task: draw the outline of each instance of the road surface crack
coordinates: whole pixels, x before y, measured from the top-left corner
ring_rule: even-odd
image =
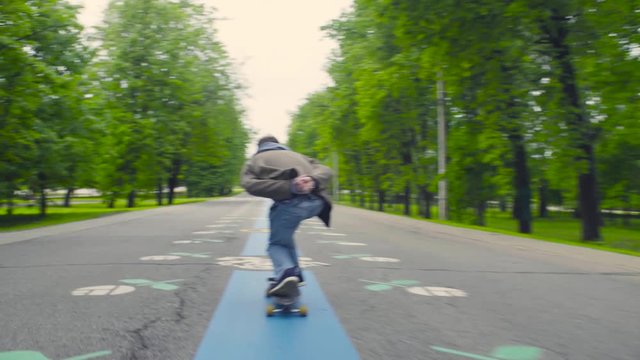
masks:
[[[174,294],[178,299],[178,303],[175,310],[176,319],[172,320],[176,323],[180,323],[186,319],[186,317],[184,314],[185,307],[186,305],[186,301],[180,292],[175,292]]]
[[[138,352],[143,351],[148,351],[149,347],[144,334],[146,332],[158,322],[162,321],[162,317],[157,317],[145,323],[141,327],[127,331],[133,339],[133,345],[129,352],[132,360],[138,360]]]

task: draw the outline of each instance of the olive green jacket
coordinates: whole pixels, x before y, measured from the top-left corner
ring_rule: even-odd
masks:
[[[249,193],[255,196],[268,198],[278,201],[290,199],[297,195],[291,191],[291,180],[298,176],[305,175],[311,176],[315,181],[316,187],[312,193],[321,197],[326,205],[318,216],[328,227],[330,220],[331,202],[327,190],[333,174],[332,170],[311,158],[290,150],[283,145],[272,143],[268,143],[263,147],[245,163],[241,175],[241,186]]]

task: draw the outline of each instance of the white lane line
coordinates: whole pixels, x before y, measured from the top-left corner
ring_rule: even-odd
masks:
[[[346,236],[346,234],[339,233],[321,232],[309,232],[306,234],[317,235],[334,236]]]

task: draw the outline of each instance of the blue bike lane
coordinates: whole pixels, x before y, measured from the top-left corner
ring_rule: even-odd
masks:
[[[305,275],[306,286],[302,288],[301,302],[309,308],[308,317],[289,315],[266,317],[266,306],[270,301],[264,297],[270,271],[234,270],[206,331],[194,359],[199,360],[223,359],[227,360],[276,359],[281,360],[296,359],[337,359],[346,360],[359,359],[359,355],[328,301],[312,271],[306,269]],[[240,256],[253,257],[266,256],[268,232],[252,232],[249,237]],[[257,220],[254,227],[258,229],[268,228],[267,218]]]

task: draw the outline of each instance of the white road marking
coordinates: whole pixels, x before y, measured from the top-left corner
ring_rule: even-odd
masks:
[[[116,295],[120,295],[132,292],[136,290],[133,286],[115,285],[102,285],[100,286],[95,286],[79,288],[72,291],[71,294],[74,296],[95,296]]]
[[[149,256],[141,257],[140,260],[147,261],[153,261],[158,260],[167,261],[176,260],[181,258],[181,256],[169,255],[156,255],[152,256]]]
[[[242,229],[239,231],[246,232],[264,233],[269,233],[270,231],[270,229],[266,228],[254,228],[252,229]]]
[[[368,261],[373,262],[398,262],[401,260],[394,258],[380,257],[376,257],[367,256],[363,257],[359,257],[360,260]]]
[[[308,234],[324,235],[327,236],[346,236],[346,234],[339,233],[321,232],[308,232]]]
[[[406,291],[418,295],[427,296],[450,297],[467,297],[467,293],[462,290],[452,288],[440,287],[430,287],[412,287],[406,288]]]
[[[220,243],[224,242],[224,240],[210,239],[194,239],[192,240],[181,240],[173,241],[174,244],[199,244],[207,242],[214,243]]]
[[[368,244],[355,242],[337,241],[325,241],[319,240],[321,241],[317,241],[317,243],[330,243],[339,245],[350,246],[365,246]]]
[[[233,233],[233,231],[231,230],[212,230],[210,231],[196,231],[191,233],[194,234],[208,234],[225,233]]]
[[[232,266],[242,269],[251,270],[273,270],[272,263],[270,259],[266,257],[238,256],[240,257],[223,257],[217,259],[217,265]],[[304,268],[316,266],[329,266],[330,264],[314,261],[310,258],[306,257],[299,257],[300,266]]]

